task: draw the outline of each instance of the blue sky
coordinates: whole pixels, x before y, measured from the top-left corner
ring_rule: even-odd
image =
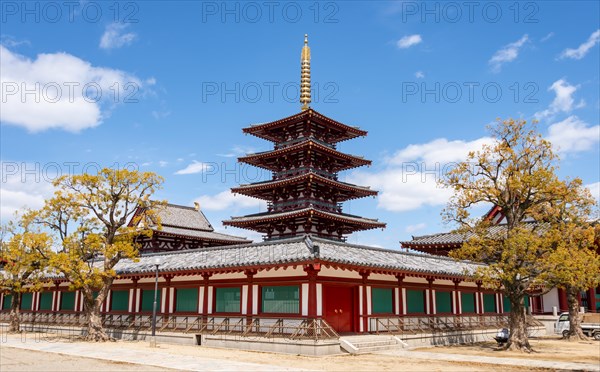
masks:
[[[387,229],[353,234],[348,241],[396,248],[411,236],[448,230],[439,217],[449,194],[435,187],[435,179],[444,165],[463,159],[466,153],[486,142],[485,126],[498,118],[540,119],[540,131],[560,149],[562,177],[581,177],[598,199],[600,191],[599,3],[594,1],[494,2],[386,2],[382,1],[306,2],[79,2],[3,2],[1,12],[1,53],[2,107],[0,114],[2,178],[1,199],[3,220],[24,204],[35,208],[53,191],[48,183],[56,173],[93,171],[99,166],[133,166],[160,174],[166,181],[157,197],[188,206],[198,199],[212,223],[221,231],[220,220],[265,209],[254,200],[228,194],[229,187],[269,176],[235,162],[244,153],[271,149],[270,143],[243,134],[241,129],[250,124],[275,120],[298,112],[297,91],[303,35],[308,32],[312,56],[313,108],[336,120],[368,130],[369,136],[342,143],[338,149],[374,160],[372,166],[343,173],[341,179],[378,188],[380,196],[345,203],[345,212],[381,219],[388,224]],[[229,228],[223,231],[256,239],[256,233]]]

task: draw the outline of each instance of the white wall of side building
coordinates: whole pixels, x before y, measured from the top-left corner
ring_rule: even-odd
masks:
[[[559,303],[559,296],[557,288],[552,288],[552,290],[542,296],[543,307],[543,311],[546,312],[550,312],[550,314],[553,310],[553,306],[560,310]]]

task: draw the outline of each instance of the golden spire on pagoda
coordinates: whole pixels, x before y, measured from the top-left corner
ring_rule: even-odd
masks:
[[[300,103],[302,104],[301,109],[303,110],[307,110],[311,101],[311,90],[310,67],[310,49],[308,45],[308,36],[309,35],[305,34],[304,47],[303,45],[301,56],[301,73],[300,96]]]

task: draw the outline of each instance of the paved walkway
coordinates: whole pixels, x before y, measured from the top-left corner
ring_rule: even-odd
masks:
[[[584,363],[577,363],[530,359],[481,356],[458,354],[451,354],[428,352],[413,351],[409,350],[395,349],[397,350],[382,351],[377,354],[392,355],[396,355],[408,359],[412,358],[414,359],[435,360],[457,362],[471,362],[501,365],[520,366],[528,368],[543,368],[557,370],[600,371],[600,365]]]
[[[9,336],[3,335],[0,339],[0,347],[8,347],[68,355],[120,362],[154,366],[164,368],[192,371],[308,371],[300,369],[264,364],[242,362],[220,359],[214,359],[196,356],[178,355],[162,352],[158,349],[149,351],[131,349],[124,347],[119,347],[119,343],[112,343],[100,344],[81,342],[70,343],[66,342],[43,341],[37,340],[33,337],[29,337],[24,341],[18,336]]]

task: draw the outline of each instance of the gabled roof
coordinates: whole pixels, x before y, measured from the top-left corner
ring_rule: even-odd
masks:
[[[168,226],[186,229],[209,231],[214,231],[214,229],[202,211],[193,207],[171,204],[167,204],[166,207],[158,212],[162,226]]]
[[[456,277],[464,277],[471,274],[481,265],[465,261],[457,261],[452,259],[424,254],[419,254],[332,241],[316,237],[302,237],[258,243],[155,254],[144,255],[137,262],[127,259],[121,260],[115,268],[118,274],[135,274],[152,273],[155,269],[154,258],[158,256],[161,263],[158,271],[169,272],[234,268],[253,266],[318,262],[344,265],[420,274],[438,274]]]

